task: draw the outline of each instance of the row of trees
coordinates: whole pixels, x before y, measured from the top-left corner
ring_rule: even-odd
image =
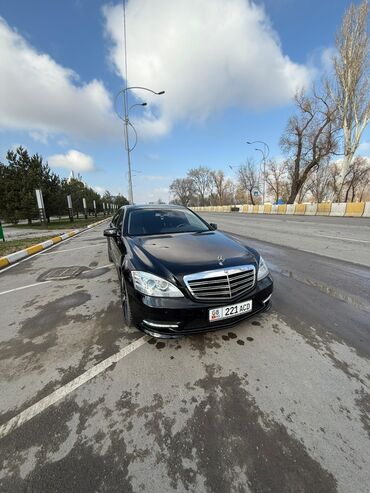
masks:
[[[0,218],[8,222],[15,223],[22,219],[27,219],[29,223],[39,217],[35,193],[35,189],[42,189],[47,220],[54,216],[60,216],[68,214],[67,195],[71,195],[74,213],[77,215],[84,212],[82,198],[86,199],[89,212],[93,212],[93,201],[95,200],[98,212],[103,212],[103,202],[120,206],[128,203],[123,195],[114,196],[108,191],[102,196],[83,182],[81,177],[68,179],[63,179],[53,172],[47,164],[39,154],[30,155],[27,150],[20,146],[14,151],[8,151],[6,157],[7,163],[0,163]]]
[[[285,203],[308,201],[316,202],[331,201],[337,202],[362,201],[370,199],[370,159],[356,155],[342,178],[343,161],[331,161],[327,160],[310,171],[299,188],[297,193],[292,193],[294,182],[293,169],[288,161],[269,160],[266,165],[266,171],[264,175],[260,166],[250,159],[238,168],[235,182],[226,177],[222,170],[214,171],[206,167],[201,167],[190,169],[186,177],[175,179],[170,186],[170,190],[174,198],[173,202],[188,206],[197,205],[229,205],[239,203],[257,204],[261,202],[264,176],[268,200],[274,203],[281,201]]]
[[[342,201],[361,200],[368,196],[370,179],[369,159],[357,155],[362,136],[370,120],[370,36],[368,31],[369,9],[369,0],[363,0],[359,6],[351,5],[345,14],[341,27],[336,38],[336,52],[332,59],[332,71],[322,81],[319,87],[297,93],[294,100],[295,112],[289,119],[280,140],[283,160],[270,160],[266,165],[266,172],[262,173],[260,167],[250,159],[239,167],[235,184],[227,179],[222,171],[215,172],[203,167],[190,170],[185,178],[175,179],[170,188],[177,202],[202,205],[247,201],[253,204],[261,191],[263,181],[265,181],[270,200],[280,200],[291,203],[305,199]]]

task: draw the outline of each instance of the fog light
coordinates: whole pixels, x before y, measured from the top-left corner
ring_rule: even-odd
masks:
[[[272,294],[270,294],[264,301],[263,299],[263,304],[266,304],[271,298]]]
[[[171,329],[175,329],[179,327],[179,324],[169,323],[158,323],[150,322],[146,320],[143,320],[143,322],[147,325],[151,327],[158,328]]]

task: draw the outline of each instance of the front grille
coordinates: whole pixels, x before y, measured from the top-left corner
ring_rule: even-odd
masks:
[[[236,267],[221,269],[193,274],[184,276],[184,281],[186,285],[193,297],[199,300],[229,300],[238,297],[252,289],[255,283],[255,267],[252,265],[245,265]]]

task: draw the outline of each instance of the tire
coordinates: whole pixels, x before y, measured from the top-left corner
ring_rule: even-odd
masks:
[[[130,300],[127,291],[127,289],[126,282],[122,274],[120,281],[120,293],[121,303],[124,321],[128,327],[132,327],[134,326],[132,314],[130,304]]]

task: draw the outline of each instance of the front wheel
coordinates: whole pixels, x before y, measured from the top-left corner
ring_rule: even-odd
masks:
[[[131,327],[133,324],[132,311],[131,313],[130,301],[127,290],[126,282],[123,275],[122,274],[120,282],[121,286],[120,292],[121,294],[121,302],[124,320],[127,326]]]

